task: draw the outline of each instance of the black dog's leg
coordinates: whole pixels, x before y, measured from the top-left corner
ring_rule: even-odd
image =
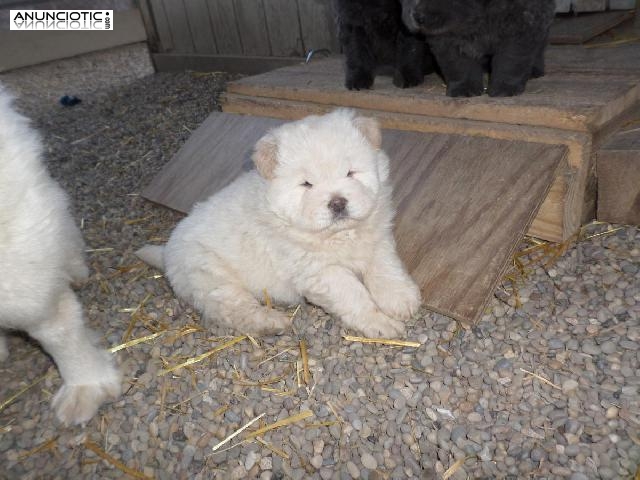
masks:
[[[449,48],[447,45],[438,43],[432,46],[432,50],[447,85],[447,95],[451,97],[469,97],[482,95],[484,89],[483,80],[483,71],[481,61],[470,58],[461,54],[454,48]]]
[[[394,71],[393,82],[394,85],[401,88],[409,88],[423,83],[425,68],[424,64],[426,52],[428,48],[424,40],[412,35],[408,32],[401,30],[396,39],[396,62]]]
[[[537,51],[532,51],[524,46],[520,46],[516,44],[506,45],[503,49],[495,53],[492,59],[488,93],[491,96],[511,96],[518,95],[524,92],[526,84],[533,72],[534,60]]]
[[[373,84],[375,76],[376,62],[375,56],[370,47],[371,41],[362,27],[357,26],[348,28],[348,31],[344,38],[343,47],[346,58],[346,73],[345,86],[350,90],[370,89]]]
[[[545,72],[545,58],[544,56],[546,47],[548,40],[546,36],[544,41],[540,44],[536,53],[533,64],[531,72],[531,78],[536,78],[544,76]]]

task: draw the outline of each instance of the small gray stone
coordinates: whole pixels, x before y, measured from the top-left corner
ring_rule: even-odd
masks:
[[[361,455],[361,462],[364,467],[370,470],[375,470],[377,467],[377,462],[375,458],[370,453],[366,452]]]

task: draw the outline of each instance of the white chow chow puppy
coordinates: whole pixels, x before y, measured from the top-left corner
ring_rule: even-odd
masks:
[[[290,305],[301,301],[303,297],[340,318],[344,325],[371,337],[395,337],[404,331],[404,322],[421,306],[420,292],[397,256],[392,230],[391,188],[388,182],[389,158],[380,150],[381,132],[375,120],[357,116],[353,110],[341,109],[322,116],[312,116],[279,127],[269,132],[256,143],[253,158],[257,171],[246,172],[231,184],[205,201],[195,205],[190,215],[178,224],[165,247],[147,246],[138,251],[139,257],[158,268],[164,268],[168,279],[176,294],[188,300],[208,318],[244,332],[267,333],[281,332],[290,326],[291,320],[285,313],[261,305],[265,289],[274,301]]]
[[[67,195],[49,175],[41,159],[42,149],[38,135],[29,125],[28,120],[12,109],[11,96],[0,87],[0,360],[6,360],[9,355],[4,329],[22,330],[38,341],[53,358],[63,379],[63,385],[53,398],[53,406],[59,419],[66,424],[83,423],[91,418],[106,398],[115,397],[121,392],[120,376],[106,352],[97,350],[83,324],[82,308],[69,283],[84,281],[89,273],[84,261],[84,246],[80,232],[69,213]]]

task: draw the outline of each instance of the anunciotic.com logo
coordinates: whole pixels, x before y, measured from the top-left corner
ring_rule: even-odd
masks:
[[[10,30],[113,30],[113,10],[10,10]]]

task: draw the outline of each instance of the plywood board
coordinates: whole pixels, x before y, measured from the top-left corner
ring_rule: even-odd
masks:
[[[396,232],[399,253],[420,286],[427,307],[471,324],[477,319],[493,292],[513,251],[527,230],[555,177],[558,166],[564,161],[567,148],[563,146],[454,135],[384,130],[383,147],[391,159],[391,176],[394,187],[394,202],[397,207]],[[142,193],[146,198],[181,211],[188,211],[193,203],[204,199],[228,183],[244,169],[255,141],[269,128],[281,124],[281,120],[213,113],[194,134],[168,165]]]
[[[354,92],[343,88],[343,58],[333,57],[245,78],[229,83],[227,89],[231,93],[253,96],[364,108],[372,108],[392,112],[427,115],[438,117],[476,120],[549,127],[567,130],[594,131],[633,104],[640,96],[640,81],[637,77],[609,75],[592,75],[576,73],[553,73],[529,82],[525,93],[517,97],[491,98],[485,95],[471,98],[450,98],[445,95],[445,88],[440,78],[435,75],[426,76],[424,85],[408,89],[399,89],[392,85],[390,76],[378,76],[372,90]]]
[[[550,42],[553,44],[581,44],[613,28],[634,16],[634,11],[607,11],[609,12],[590,13],[586,13],[579,15],[563,16],[559,16],[555,18],[550,31]]]
[[[547,72],[551,75],[558,75],[564,73],[578,73],[610,75],[629,75],[638,78],[640,74],[640,38],[614,46],[609,44],[575,45],[555,45],[547,48],[545,57]]]

